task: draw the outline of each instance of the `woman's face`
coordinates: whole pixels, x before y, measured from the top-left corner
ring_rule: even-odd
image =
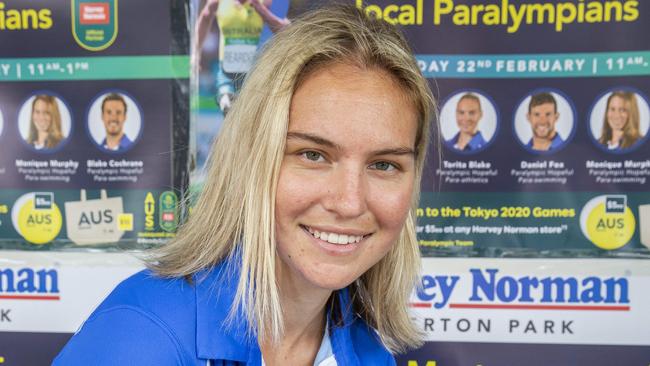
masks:
[[[411,103],[407,101],[401,88],[386,72],[374,69],[362,70],[352,66],[337,64],[318,71],[306,79],[294,94],[291,105],[285,155],[281,167],[277,190],[275,218],[281,280],[298,281],[312,287],[331,290],[343,288],[359,277],[382,258],[397,241],[409,211],[416,173],[414,152],[417,124],[416,113]]]
[[[629,114],[626,102],[623,98],[617,96],[613,96],[610,101],[607,110],[607,122],[612,130],[617,131],[622,131],[626,124],[628,119]]]
[[[473,135],[472,134],[476,133],[478,124],[482,116],[482,114],[479,102],[470,98],[463,98],[457,103],[456,116],[457,124],[461,133]]]
[[[34,104],[32,115],[32,120],[38,132],[48,132],[52,121],[49,105],[48,103],[42,100],[38,99]]]

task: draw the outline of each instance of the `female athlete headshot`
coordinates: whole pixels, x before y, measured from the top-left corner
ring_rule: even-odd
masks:
[[[35,150],[47,150],[56,148],[64,137],[62,131],[61,120],[61,116],[56,98],[53,96],[44,94],[40,94],[35,96],[32,102],[31,116],[27,141]]]
[[[620,151],[629,148],[637,143],[643,136],[640,131],[640,116],[639,109],[636,97],[634,93],[630,91],[613,91],[607,100],[601,135],[599,142],[603,145],[607,146],[607,150]]]

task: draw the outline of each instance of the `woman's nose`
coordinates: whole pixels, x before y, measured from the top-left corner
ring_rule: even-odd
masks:
[[[327,187],[322,187],[327,190],[327,196],[325,202],[325,208],[329,211],[336,213],[339,217],[352,218],[360,216],[367,210],[367,199],[366,194],[367,192],[365,172],[361,169],[347,167],[338,167],[333,175],[332,180]]]

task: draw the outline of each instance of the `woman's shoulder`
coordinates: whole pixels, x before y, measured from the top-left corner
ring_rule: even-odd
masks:
[[[107,315],[112,313],[119,314],[126,311],[139,314],[158,323],[163,327],[169,327],[176,333],[181,332],[183,324],[193,324],[196,317],[196,303],[195,286],[185,278],[163,278],[149,270],[144,270],[131,276],[119,284],[98,307],[89,318],[89,320],[101,315]]]
[[[120,283],[107,297],[97,310],[107,307],[118,306],[131,306],[154,312],[164,312],[170,305],[172,306],[176,303],[186,303],[194,297],[194,285],[184,278],[164,278],[147,269],[134,274]]]
[[[192,359],[193,351],[194,327],[196,316],[195,298],[193,287],[189,282],[181,278],[167,279],[156,276],[150,271],[146,270],[135,274],[119,284],[88,318],[55,360],[54,364],[77,365],[85,364],[92,357],[92,364],[137,364],[141,362],[152,364],[170,365],[185,364],[187,359]]]

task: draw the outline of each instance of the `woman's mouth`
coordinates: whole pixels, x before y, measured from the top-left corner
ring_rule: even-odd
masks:
[[[360,242],[363,238],[369,235],[353,235],[342,233],[329,232],[325,231],[320,231],[307,226],[301,225],[304,230],[305,230],[314,237],[332,244],[343,245]]]

